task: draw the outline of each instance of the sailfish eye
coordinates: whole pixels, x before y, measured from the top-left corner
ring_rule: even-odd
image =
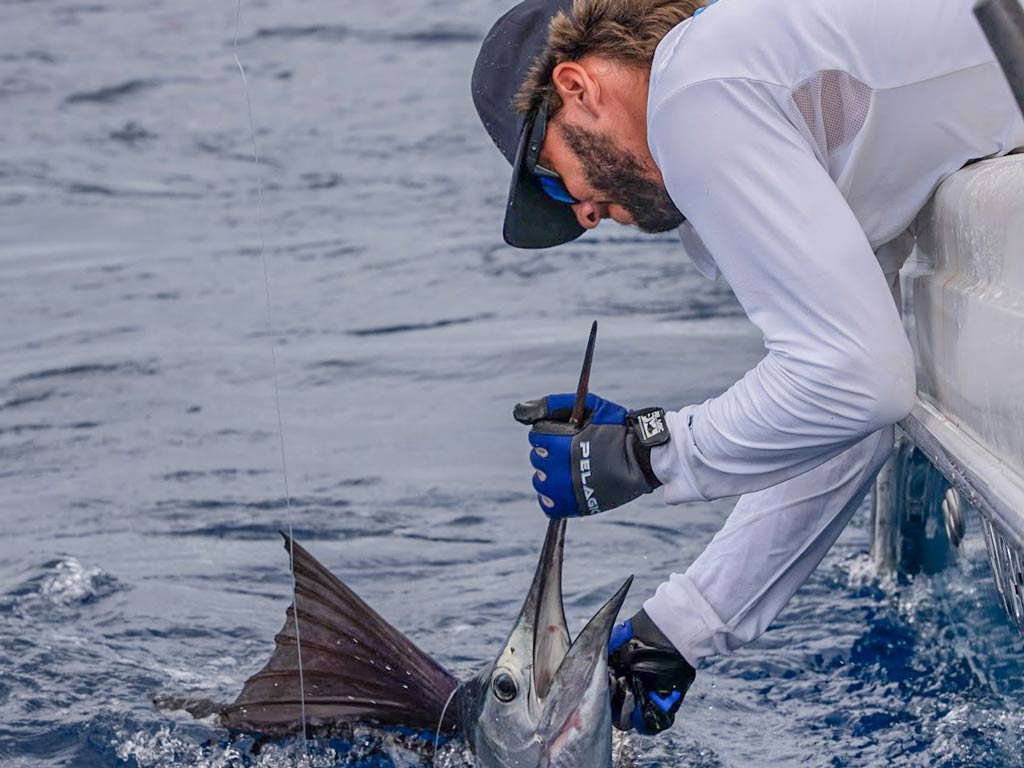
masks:
[[[514,700],[518,694],[517,686],[512,676],[508,672],[498,671],[492,679],[492,689],[498,700],[504,703],[508,703]]]

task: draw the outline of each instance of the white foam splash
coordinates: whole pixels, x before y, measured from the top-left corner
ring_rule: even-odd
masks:
[[[467,746],[463,743],[459,741],[452,741],[439,747],[434,756],[432,763],[433,768],[473,768],[474,764],[472,754]]]
[[[39,594],[52,605],[65,606],[83,603],[110,593],[113,587],[113,578],[99,567],[86,568],[77,559],[69,557],[53,565],[53,572],[45,577],[40,584]]]
[[[472,755],[462,742],[452,742],[441,746],[431,763],[430,758],[430,744],[396,734],[361,726],[354,731],[352,748],[341,752],[322,741],[310,740],[308,754],[303,751],[302,743],[298,740],[262,745],[258,755],[252,755],[244,745],[219,744],[215,745],[197,743],[194,738],[176,733],[172,726],[164,726],[155,731],[116,731],[114,742],[117,757],[124,761],[133,761],[140,768],[355,768],[379,759],[383,753],[395,768],[421,768],[428,765],[438,768],[473,768]]]
[[[636,765],[639,749],[635,736],[630,732],[624,732],[613,729],[612,748],[612,765],[616,768],[631,768]]]
[[[202,746],[189,739],[176,735],[171,728],[164,726],[155,732],[141,731],[130,733],[119,731],[116,735],[116,754],[119,759],[125,761],[133,760],[141,768],[262,768],[329,768],[351,765],[344,756],[327,746],[305,755],[299,742],[282,745],[268,744],[255,756],[237,747],[228,744],[215,746]]]

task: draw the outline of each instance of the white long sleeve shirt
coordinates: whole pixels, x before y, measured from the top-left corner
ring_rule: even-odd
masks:
[[[1024,145],[1024,125],[1009,88],[971,12],[972,0],[721,0],[700,15],[679,25],[660,43],[652,66],[647,117],[649,146],[672,198],[689,221],[682,234],[697,265],[709,277],[720,272],[763,335],[768,356],[723,395],[667,415],[672,441],[652,452],[652,465],[672,503],[736,495],[769,488],[819,466],[909,411],[915,391],[912,355],[884,276],[886,244],[903,234],[941,180],[973,159],[1004,154]]]

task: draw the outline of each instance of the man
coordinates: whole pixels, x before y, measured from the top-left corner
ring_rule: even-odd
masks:
[[[743,494],[721,532],[685,573],[672,575],[633,619],[617,629],[612,641],[613,701],[618,726],[654,733],[670,725],[699,663],[757,639],[814,570],[850,519],[893,446],[893,425],[909,412],[915,395],[914,360],[897,311],[899,269],[913,245],[912,221],[942,179],[972,160],[1004,154],[1024,145],[1024,125],[1002,72],[971,13],[970,0],[723,0],[703,9],[690,0],[524,0],[497,22],[484,44],[473,77],[473,96],[485,128],[514,167],[503,235],[511,245],[538,249],[570,241],[607,218],[654,233],[676,228],[701,273],[723,276],[765,339],[766,358],[722,396],[675,411],[630,411],[592,395],[584,425],[568,425],[572,396],[556,395],[516,406],[516,418],[531,425],[531,458],[540,505],[549,516],[587,515],[613,508],[663,485],[668,504]]]

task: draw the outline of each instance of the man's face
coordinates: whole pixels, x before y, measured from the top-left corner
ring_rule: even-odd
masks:
[[[669,196],[660,175],[649,156],[646,165],[636,155],[608,136],[559,119],[550,123],[539,164],[558,173],[570,194],[578,200],[573,209],[581,225],[589,229],[597,226],[602,218],[611,218],[620,224],[637,226],[641,231],[652,233],[663,232],[679,227],[685,219]]]

